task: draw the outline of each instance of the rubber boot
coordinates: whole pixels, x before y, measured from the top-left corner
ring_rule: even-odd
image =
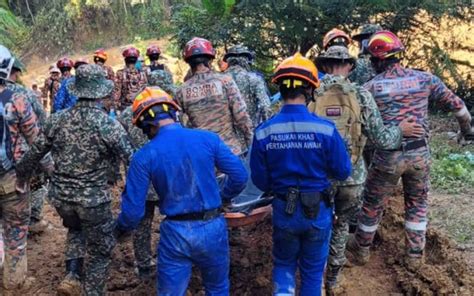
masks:
[[[346,254],[348,258],[353,264],[361,266],[366,264],[369,260],[370,256],[370,247],[364,247],[359,245],[354,235],[351,235],[347,243],[346,248]]]
[[[66,270],[67,274],[63,281],[58,285],[57,291],[58,295],[63,296],[81,296],[81,282],[80,282],[82,274],[82,268],[84,259],[82,258],[75,259],[66,260]]]

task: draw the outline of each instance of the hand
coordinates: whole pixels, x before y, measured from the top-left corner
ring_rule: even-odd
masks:
[[[415,118],[412,116],[403,120],[399,125],[402,131],[403,137],[408,138],[419,138],[423,136],[425,132],[423,127],[418,123],[416,122]]]

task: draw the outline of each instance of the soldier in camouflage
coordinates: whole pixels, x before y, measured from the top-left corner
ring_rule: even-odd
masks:
[[[134,233],[133,240],[134,251],[138,270],[138,274],[141,279],[147,279],[152,277],[154,268],[156,263],[152,255],[151,242],[152,224],[154,217],[155,210],[158,204],[158,196],[150,184],[147,196],[145,208],[145,214]],[[141,129],[132,124],[132,116],[133,118],[132,106],[129,106],[122,112],[118,118],[119,121],[124,127],[130,136],[131,141],[137,150],[150,141],[148,139]],[[158,70],[151,73],[149,83],[155,83],[160,82],[161,75],[155,78],[157,72],[165,72],[161,70]],[[156,84],[150,84],[150,86],[160,86]]]
[[[94,52],[93,59],[94,63],[99,66],[103,68],[106,72],[106,78],[109,80],[113,81],[115,84],[115,74],[111,66],[105,64],[108,58],[108,56],[107,52],[103,49],[99,49]],[[114,92],[103,99],[102,100],[102,105],[107,112],[109,112],[114,108],[112,108],[114,104]]]
[[[27,274],[27,237],[30,214],[28,199],[28,189],[27,182],[15,170],[15,162],[19,161],[23,155],[21,141],[22,137],[31,145],[39,133],[38,121],[30,103],[24,94],[18,92],[14,92],[7,88],[7,84],[14,62],[14,58],[6,47],[0,45],[0,122],[4,131],[1,140],[2,144],[0,156],[0,208],[2,215],[6,255],[3,270],[3,295],[17,295],[19,289],[24,285]]]
[[[423,264],[423,256],[426,239],[430,161],[430,153],[428,145],[429,131],[427,118],[428,114],[428,100],[433,100],[441,106],[453,112],[458,121],[463,137],[468,140],[474,139],[474,130],[471,125],[471,117],[463,101],[447,88],[439,78],[429,73],[405,68],[400,65],[401,54],[404,50],[404,46],[395,34],[388,31],[380,31],[373,35],[368,44],[368,49],[372,57],[372,61],[375,69],[379,74],[364,86],[374,97],[386,126],[396,126],[406,118],[411,117],[423,127],[423,131],[419,136],[403,137],[401,148],[389,150],[385,149],[376,149],[366,183],[362,210],[359,216],[359,221],[355,236],[350,238],[347,247],[354,263],[359,264],[365,264],[369,258],[369,249],[379,224],[382,218],[385,205],[393,194],[401,177],[404,191],[405,207],[405,236],[406,254],[405,261],[407,269],[415,271]]]
[[[353,35],[352,39],[357,41],[359,44],[359,54],[354,68],[349,75],[349,79],[357,84],[362,85],[370,80],[377,75],[370,62],[370,55],[367,49],[367,43],[371,36],[375,33],[383,30],[381,26],[377,24],[365,24],[360,27],[357,33]]]
[[[176,100],[180,105],[184,113],[188,116],[190,126],[196,128],[204,129],[217,133],[221,138],[231,149],[234,154],[240,155],[247,151],[252,139],[252,123],[248,114],[246,104],[242,97],[238,88],[231,76],[212,71],[209,66],[210,62],[215,56],[215,51],[211,43],[207,40],[200,38],[194,38],[187,43],[184,52],[184,59],[191,67],[193,74],[177,91]],[[244,137],[244,144],[241,143],[239,133]]]
[[[43,105],[45,109],[51,109],[53,104],[54,98],[59,89],[60,85],[61,72],[60,72],[59,68],[56,67],[56,65],[52,65],[49,69],[49,71],[50,77],[46,78],[43,86],[42,91]],[[49,100],[49,105],[48,102],[48,98]]]
[[[121,111],[125,109],[132,104],[134,96],[144,87],[148,84],[145,72],[137,69],[135,65],[140,55],[139,50],[133,47],[130,47],[121,52],[125,60],[126,67],[117,71],[115,80],[114,101],[114,109]]]
[[[246,103],[248,112],[254,127],[271,117],[270,100],[267,92],[267,88],[263,79],[255,73],[251,72],[250,66],[254,58],[254,53],[250,51],[247,47],[241,45],[237,45],[230,48],[224,56],[224,62],[228,63],[228,67],[225,73],[231,75],[238,87],[242,96]]]
[[[69,91],[80,99],[74,107],[52,115],[46,122],[43,133],[36,141],[17,166],[18,173],[22,176],[29,176],[40,159],[50,150],[56,165],[55,170],[51,177],[50,198],[62,218],[64,226],[68,228],[66,247],[66,277],[58,287],[58,294],[63,295],[80,295],[82,281],[82,293],[86,295],[105,295],[105,287],[112,250],[115,244],[115,238],[113,234],[114,221],[111,209],[111,196],[107,182],[107,176],[111,166],[111,159],[115,156],[128,162],[133,152],[133,147],[125,130],[117,121],[108,117],[106,113],[96,107],[98,100],[108,95],[113,89],[113,82],[104,78],[106,74],[99,65],[85,65],[78,68],[74,83],[68,85]],[[89,259],[82,273],[82,266],[86,252]]]
[[[31,182],[30,187],[31,196],[30,201],[31,213],[29,229],[29,233],[41,233],[46,229],[47,223],[42,218],[42,211],[44,203],[44,200],[47,194],[46,183],[46,177],[43,171],[48,172],[52,171],[53,165],[50,155],[47,155],[42,161],[42,166],[43,170],[38,170]],[[24,68],[23,64],[16,58],[12,68],[7,85],[7,89],[9,89],[15,93],[19,93],[25,96],[32,107],[32,109],[38,119],[38,123],[40,130],[46,119],[46,114],[39,100],[39,98],[33,91],[29,90],[17,83],[18,80]],[[22,147],[23,154],[29,149],[27,140],[22,136],[20,143],[16,143]]]
[[[347,92],[354,90],[361,110],[360,119],[363,135],[372,141],[379,149],[396,149],[400,147],[403,136],[411,136],[414,131],[421,131],[422,127],[413,122],[403,121],[398,125],[388,127],[384,126],[382,118],[375,102],[371,94],[359,85],[350,82],[347,77],[355,62],[355,58],[350,55],[347,47],[334,45],[330,47],[318,57],[318,64],[322,66],[326,75],[322,78],[320,88],[316,89],[315,99],[335,84],[341,85]],[[359,212],[360,202],[359,197],[366,179],[367,171],[364,160],[361,156],[353,165],[351,175],[346,181],[335,181],[334,183],[337,188],[335,199],[335,211],[337,219],[333,226],[330,244],[330,253],[327,266],[325,284],[326,290],[330,296],[340,287],[338,279],[346,260],[345,254],[345,246],[349,237],[349,220]],[[310,111],[314,112],[314,103],[308,106]]]
[[[176,86],[174,85],[172,76],[167,72],[163,70],[155,70],[148,75],[148,85],[151,86],[158,86],[161,88],[173,97],[175,96],[176,92]]]

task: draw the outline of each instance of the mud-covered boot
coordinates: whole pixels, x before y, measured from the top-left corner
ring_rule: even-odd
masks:
[[[422,256],[415,256],[417,257],[406,255],[404,261],[406,269],[412,272],[416,272],[417,271],[423,266],[424,262],[424,260]]]
[[[76,259],[66,260],[66,270],[67,274],[63,281],[59,285],[57,289],[58,295],[63,296],[81,296],[81,280],[82,272],[83,258]]]
[[[29,227],[29,233],[32,234],[40,234],[44,232],[47,228],[48,227],[48,223],[42,219],[40,220],[34,219],[36,218],[31,218],[31,221]]]
[[[324,285],[326,289],[326,296],[329,296],[342,295],[344,291],[344,288],[342,288],[342,284],[344,283],[344,277],[342,274],[338,274],[334,276],[330,276],[326,275],[326,279]]]
[[[370,247],[364,247],[359,245],[354,235],[351,235],[347,243],[346,248],[346,255],[347,257],[353,264],[361,266],[367,264],[369,260],[370,256]]]

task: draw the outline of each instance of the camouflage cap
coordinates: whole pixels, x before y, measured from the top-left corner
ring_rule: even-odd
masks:
[[[175,96],[174,95],[176,91],[175,87],[173,83],[172,76],[167,72],[163,70],[156,70],[151,72],[148,76],[148,85],[151,86],[156,86],[160,87],[164,90],[169,94],[173,96]]]
[[[75,80],[67,85],[68,90],[71,94],[80,98],[98,99],[105,97],[110,94],[114,87],[113,81],[106,79],[106,73],[104,69],[98,65],[92,64],[88,64],[82,65],[76,70]]]
[[[342,60],[352,60],[352,62],[356,62],[354,57],[350,55],[348,48],[341,46],[336,45],[330,47],[325,51],[320,54],[317,58],[317,60],[331,59]]]
[[[245,56],[250,60],[254,59],[255,53],[252,51],[247,47],[243,45],[239,44],[240,45],[236,45],[228,49],[225,55],[223,60],[226,62],[229,57],[236,56]]]
[[[373,34],[377,32],[381,31],[384,29],[378,24],[365,24],[361,26],[360,26],[356,33],[353,35],[353,39],[358,40],[358,41],[369,37]]]

